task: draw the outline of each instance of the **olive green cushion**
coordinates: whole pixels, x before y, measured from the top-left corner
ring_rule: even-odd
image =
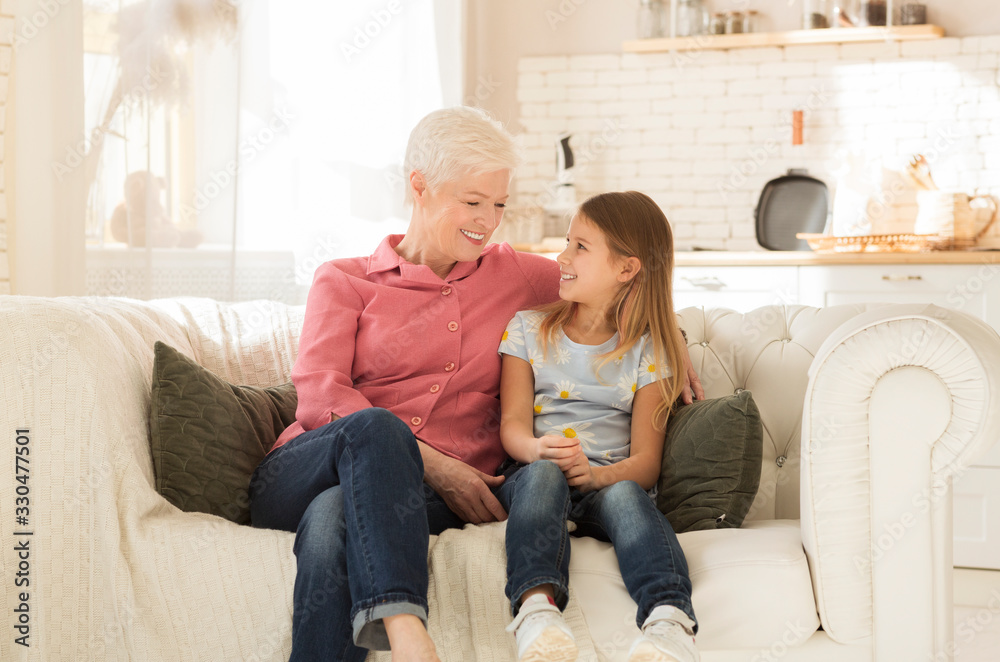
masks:
[[[761,468],[763,432],[759,411],[750,392],[744,390],[737,394],[715,399],[702,400],[675,408],[668,421],[660,476],[657,487],[657,506],[666,516],[677,533],[693,530],[739,527],[751,506],[759,486]]]
[[[295,420],[297,397],[292,383],[266,388],[233,385],[221,379],[172,347],[159,341],[155,343],[150,417],[151,447],[156,490],[171,503],[183,511],[210,513],[240,524],[250,524],[248,490],[251,474],[284,429]]]

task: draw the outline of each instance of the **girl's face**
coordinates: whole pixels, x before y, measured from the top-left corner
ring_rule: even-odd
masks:
[[[597,308],[608,307],[624,282],[621,277],[624,260],[611,252],[604,235],[586,216],[579,212],[571,220],[567,235],[567,246],[557,259],[560,266],[560,280],[559,295],[561,299]]]
[[[509,193],[510,171],[504,169],[485,173],[465,174],[454,181],[444,182],[435,191],[428,190],[424,201],[428,225],[428,239],[433,245],[424,247],[431,253],[446,261],[460,262],[477,260],[502,219],[504,209]]]

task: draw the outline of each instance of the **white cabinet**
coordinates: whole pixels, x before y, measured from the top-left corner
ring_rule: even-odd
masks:
[[[816,307],[856,303],[930,303],[963,311],[987,321],[995,328],[1000,328],[1000,264],[938,264],[934,265],[883,265],[799,266],[799,303]]]
[[[675,267],[674,299],[677,310],[690,306],[725,307],[744,312],[769,304],[798,304],[819,307],[858,303],[930,303],[963,311],[981,318],[1000,331],[1000,262],[991,262],[989,256],[982,256],[982,261],[947,264],[894,263],[874,264],[874,259],[842,264],[801,264],[770,266],[680,266]],[[954,480],[954,565],[959,566],[1000,570],[1000,443],[979,463]]]
[[[674,307],[678,310],[688,307],[717,307],[728,308],[744,312],[767,305],[793,304],[798,301],[796,266],[766,266],[762,267],[676,267],[674,275]]]

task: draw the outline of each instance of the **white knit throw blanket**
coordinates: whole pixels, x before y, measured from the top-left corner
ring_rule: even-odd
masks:
[[[203,299],[142,302],[121,299],[0,297],[0,514],[0,580],[0,606],[9,617],[27,592],[30,612],[30,648],[16,644],[10,617],[0,640],[0,660],[79,660],[283,662],[290,654],[292,597],[295,568],[291,533],[240,526],[210,515],[180,512],[155,492],[148,433],[153,342],[162,339],[233,384],[273,385],[287,381],[295,357],[303,309],[265,302],[226,305]],[[504,585],[503,524],[447,532],[434,540],[430,553],[430,630],[443,661],[514,660],[513,637],[503,630],[509,621]],[[23,524],[14,519],[18,482],[14,480],[15,430],[30,429],[30,512]],[[14,549],[15,531],[30,531],[30,586],[14,590],[20,561]],[[567,615],[586,659],[594,659],[581,613],[572,600]],[[370,658],[389,661],[389,654],[377,653]]]
[[[430,572],[429,599],[430,604],[429,631],[443,662],[516,662],[515,635],[504,631],[511,620],[508,601],[504,596],[506,555],[504,546],[505,522],[483,525],[467,525],[464,529],[447,531],[431,539],[428,559]],[[563,616],[573,632],[580,652],[580,662],[596,661],[597,657],[583,614],[571,590],[569,603]],[[391,654],[387,652],[369,653],[368,662],[390,662]]]

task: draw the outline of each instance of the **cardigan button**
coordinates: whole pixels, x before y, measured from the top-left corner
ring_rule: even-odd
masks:
[[[456,365],[452,362],[447,362],[444,366],[444,370],[448,372],[454,370],[455,366]]]
[[[441,294],[445,296],[450,295],[452,291],[452,287],[448,286],[443,286],[441,289]]]
[[[450,321],[447,326],[448,330],[453,332],[458,330],[459,326],[459,324],[455,321]]]
[[[429,389],[431,393],[435,393],[439,391],[441,387],[437,384],[433,384]]]
[[[412,425],[417,426],[418,426],[422,423],[422,419],[418,416],[414,416],[411,420]]]

